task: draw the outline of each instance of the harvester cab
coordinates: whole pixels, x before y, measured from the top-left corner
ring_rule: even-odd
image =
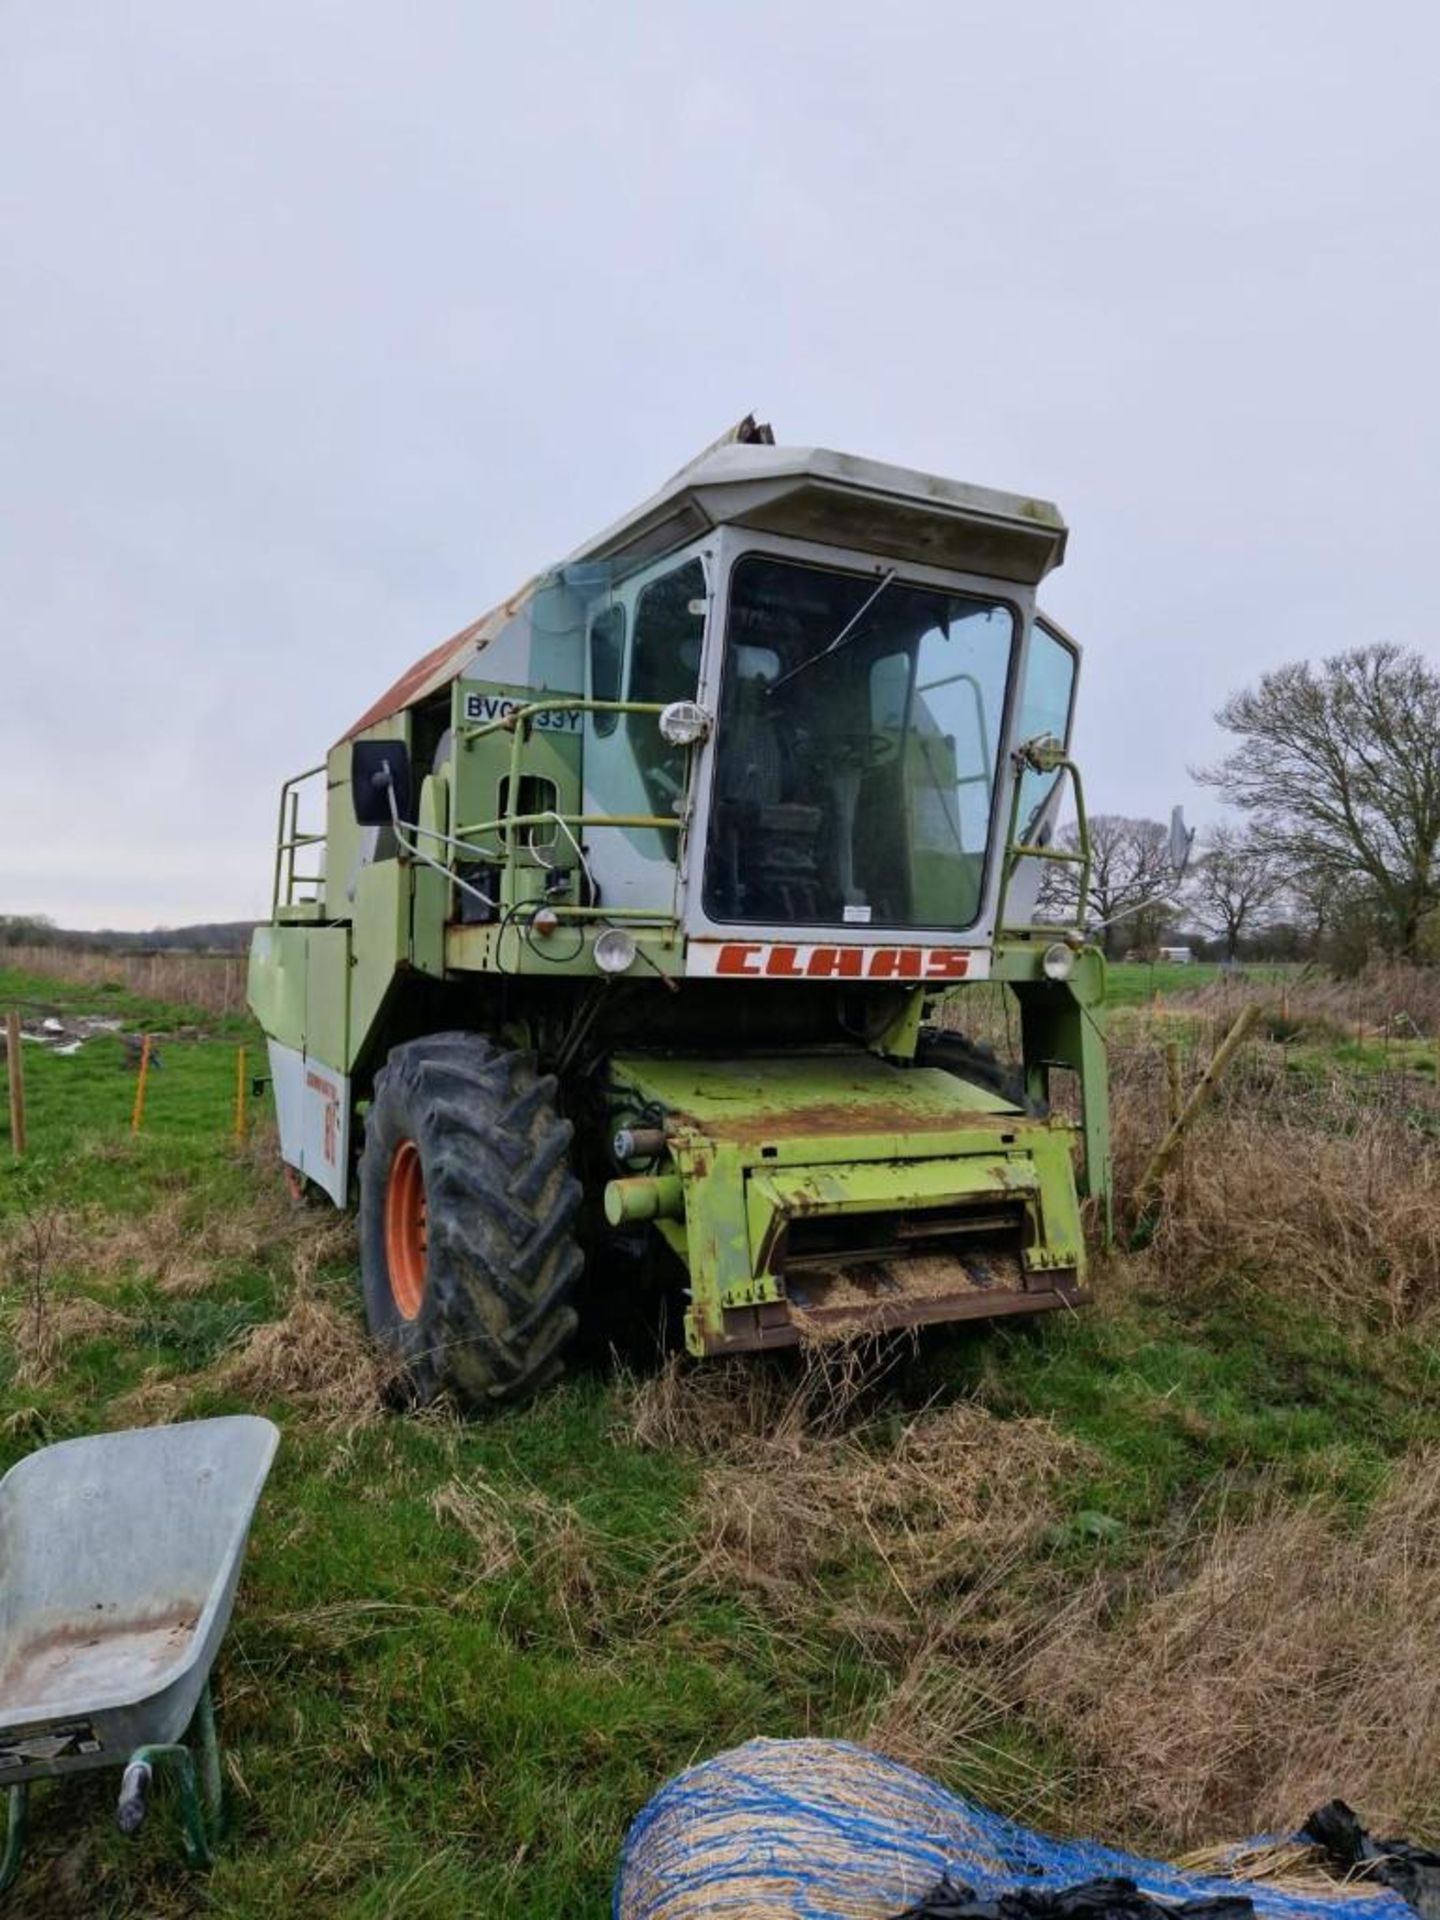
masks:
[[[1084,1199],[1105,1227],[1109,1201],[1102,964],[1073,910],[1036,920],[1043,875],[1069,879],[1053,895],[1083,903],[1088,859],[1081,779],[1068,753],[1079,649],[1036,609],[1037,586],[1063,556],[1067,530],[1052,505],[820,450],[782,448],[749,420],[628,515],[409,670],[281,800],[272,919],[254,938],[250,999],[268,1034],[282,1155],[295,1176],[360,1209],[363,1282],[371,1328],[403,1356],[417,1391],[481,1400],[519,1396],[551,1374],[576,1323],[574,1289],[587,1262],[591,1294],[632,1287],[649,1260],[683,1278],[687,1346],[704,1355],[1075,1304],[1085,1297]],[[1005,1068],[980,1035],[1013,1022],[1020,1067]],[[1074,849],[1055,838],[1067,797],[1080,826]],[[1074,1075],[1075,1096],[1051,1109],[1055,1068]]]

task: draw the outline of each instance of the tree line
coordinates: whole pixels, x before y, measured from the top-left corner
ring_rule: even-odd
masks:
[[[1417,652],[1383,643],[1277,669],[1226,700],[1215,717],[1234,743],[1218,764],[1194,772],[1235,814],[1205,834],[1187,873],[1178,884],[1169,863],[1169,830],[1156,821],[1102,813],[1089,821],[1092,864],[1085,915],[1112,956],[1200,934],[1225,958],[1321,956],[1347,968],[1376,953],[1421,960],[1440,960],[1440,673]],[[1075,911],[1076,869],[1055,867],[1047,876],[1041,912]],[[1073,851],[1080,841],[1073,825],[1058,836]]]
[[[249,946],[254,922],[200,923],[177,928],[160,928],[139,932],[107,929],[83,931],[58,927],[49,916],[34,914],[0,914],[0,949],[30,947],[131,952],[244,952]]]
[[[1440,961],[1440,672],[1416,652],[1376,643],[1325,659],[1282,666],[1226,700],[1215,717],[1234,743],[1220,762],[1194,775],[1232,808],[1234,816],[1207,832],[1185,877],[1178,884],[1170,866],[1168,829],[1156,820],[1101,813],[1089,819],[1092,861],[1085,918],[1111,955],[1202,937],[1222,958],[1321,956],[1342,966],[1356,966],[1373,953]],[[0,944],[239,951],[249,944],[250,922],[216,923],[141,933],[68,931],[37,915],[0,916]],[[1041,899],[1042,917],[1074,918],[1076,868],[1048,864]],[[1060,831],[1059,843],[1079,847],[1074,825]]]

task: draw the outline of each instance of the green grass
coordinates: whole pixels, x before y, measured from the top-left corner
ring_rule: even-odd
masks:
[[[1124,962],[1112,963],[1107,970],[1107,1001],[1114,1007],[1145,1005],[1158,994],[1162,997],[1192,992],[1226,977],[1218,964],[1197,962],[1191,964]],[[1276,962],[1246,965],[1242,975],[1247,982],[1279,985],[1296,976],[1299,968]]]
[[[808,1630],[779,1618],[761,1593],[696,1571],[707,1522],[701,1458],[637,1444],[622,1382],[598,1365],[579,1371],[529,1409],[484,1424],[390,1416],[352,1433],[327,1424],[299,1397],[268,1400],[284,1440],[256,1521],[236,1614],[217,1669],[222,1740],[232,1766],[232,1827],[210,1877],[184,1870],[171,1809],[162,1803],[134,1847],[112,1832],[110,1774],[36,1791],[31,1866],[14,1911],[290,1920],[295,1916],[491,1916],[498,1920],[602,1920],[625,1825],[658,1785],[691,1760],[757,1734],[852,1733],[895,1687],[906,1652],[843,1631],[838,1606],[894,1600],[891,1574],[870,1541],[857,1537]],[[1129,1567],[1209,1514],[1269,1487],[1301,1501],[1319,1491],[1363,1511],[1395,1460],[1440,1436],[1432,1350],[1421,1339],[1354,1328],[1237,1283],[1176,1292],[1149,1276],[1072,1321],[933,1337],[887,1386],[869,1443],[882,1447],[926,1406],[969,1395],[1005,1418],[1042,1415],[1081,1447],[1059,1486],[1055,1520],[1031,1561],[1011,1569],[995,1605],[1026,1605],[1034,1581]],[[167,1232],[262,1204],[268,1172],[230,1139],[236,1045],[256,1043],[249,1026],[0,974],[0,1002],[105,1005],[162,1034],[189,1026],[194,1038],[163,1040],[141,1134],[128,1131],[135,1079],[116,1040],[96,1040],[70,1060],[25,1049],[33,1153],[21,1166],[0,1156],[0,1224],[10,1236],[4,1301],[12,1320],[22,1300],[26,1240],[54,1209],[88,1210],[90,1246],[139,1219]],[[13,1350],[0,1370],[0,1467],[48,1440],[152,1417],[190,1415],[240,1409],[216,1364],[290,1299],[292,1240],[217,1260],[203,1291],[169,1292],[142,1255],[99,1277],[80,1260],[48,1275],[52,1296],[93,1295],[130,1316],[127,1329],[68,1343],[50,1377],[28,1382]],[[989,1730],[987,1754],[952,1754],[946,1777],[1023,1810],[1064,1754],[1019,1712]],[[518,1532],[518,1555],[485,1578],[482,1547],[435,1499],[450,1482],[496,1489]],[[352,1273],[343,1257],[321,1267],[309,1285],[343,1315],[356,1315]],[[1148,969],[1114,969],[1132,1001],[1151,991]],[[1043,1804],[1059,1822],[1067,1813],[1061,1788]]]

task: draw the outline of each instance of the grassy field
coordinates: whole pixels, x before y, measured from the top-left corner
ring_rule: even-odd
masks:
[[[134,1846],[113,1833],[110,1775],[35,1794],[31,1863],[10,1908],[17,1914],[496,1917],[602,1920],[624,1827],[654,1789],[683,1764],[754,1734],[832,1733],[868,1740],[1023,1819],[1167,1850],[1283,1824],[1337,1791],[1376,1821],[1440,1836],[1440,1413],[1434,1332],[1440,1299],[1440,1131],[1433,1032],[1414,986],[1401,986],[1407,1029],[1376,986],[1371,1024],[1322,988],[1290,983],[1174,1178],[1154,1244],[1104,1264],[1099,1307],[1064,1323],[930,1336],[866,1379],[787,1362],[697,1370],[591,1364],[526,1410],[483,1424],[388,1414],[358,1316],[348,1224],[285,1196],[261,1116],[243,1148],[230,1137],[236,1046],[258,1039],[243,1019],[142,1003],[121,990],[0,973],[0,1001],[104,1009],[163,1034],[142,1134],[128,1132],[135,1078],[119,1038],[96,1038],[70,1059],[25,1047],[33,1152],[17,1166],[0,1137],[5,1363],[0,1385],[0,1466],[70,1433],[231,1410],[267,1411],[284,1431],[216,1681],[233,1817],[214,1873],[187,1874],[164,1804]],[[1130,1179],[1164,1119],[1164,1041],[1177,1037],[1193,1074],[1243,991],[1200,969],[1119,969],[1116,1059],[1117,1153]]]
[[[1109,970],[1108,997],[1111,1006],[1128,1007],[1150,1003],[1157,994],[1163,996],[1189,994],[1224,979],[1224,970],[1213,964],[1135,963],[1114,963]],[[1258,985],[1279,987],[1298,975],[1299,969],[1291,965],[1263,964],[1245,968],[1243,977],[1252,987]]]

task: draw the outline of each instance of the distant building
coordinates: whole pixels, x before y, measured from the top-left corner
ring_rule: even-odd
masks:
[[[1196,957],[1193,950],[1189,945],[1183,946],[1161,946],[1158,950],[1158,959],[1162,964],[1189,965],[1194,963]]]

